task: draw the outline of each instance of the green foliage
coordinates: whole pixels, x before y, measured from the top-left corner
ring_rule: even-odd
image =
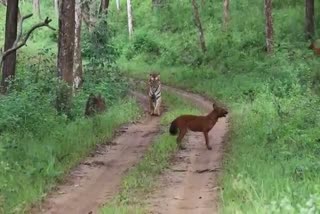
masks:
[[[0,97],[0,171],[5,173],[0,173],[0,213],[24,213],[26,208],[32,203],[40,199],[52,186],[62,176],[93,148],[95,144],[103,142],[107,138],[111,137],[114,130],[120,125],[135,119],[139,112],[136,104],[133,100],[122,101],[128,89],[128,84],[116,66],[116,61],[119,55],[117,49],[113,43],[113,31],[103,17],[99,17],[98,26],[90,33],[84,30],[82,38],[82,48],[84,60],[84,86],[70,99],[68,115],[58,114],[56,104],[59,90],[64,84],[58,80],[56,64],[57,56],[56,32],[45,28],[41,28],[34,32],[28,41],[27,46],[18,50],[18,59],[16,77],[11,83],[8,95]],[[85,104],[90,93],[96,94],[100,93],[105,97],[107,105],[107,112],[92,119],[84,119]],[[52,1],[41,1],[42,16],[49,14],[53,20],[53,27],[58,28],[53,8]],[[32,5],[26,1],[25,5],[20,1],[22,16],[32,12]],[[26,20],[23,27],[25,31],[40,20],[35,16]],[[5,11],[0,9],[0,23],[4,24]],[[0,40],[4,39],[1,35]]]
[[[189,89],[211,97],[217,98],[229,105],[231,113],[230,148],[225,161],[225,171],[220,183],[223,187],[222,198],[222,212],[227,213],[300,213],[319,211],[319,150],[320,100],[319,95],[320,81],[319,60],[308,47],[310,43],[304,39],[304,5],[302,1],[273,1],[273,8],[275,40],[275,52],[271,55],[265,54],[263,1],[240,0],[231,2],[231,21],[227,31],[222,32],[222,1],[217,3],[198,1],[201,17],[203,23],[208,50],[206,54],[200,54],[197,31],[194,24],[190,5],[178,1],[168,2],[165,8],[151,11],[148,3],[134,3],[136,28],[134,36],[145,35],[144,40],[152,40],[152,44],[157,44],[161,54],[150,63],[149,57],[145,49],[130,49],[136,41],[128,41],[124,39],[127,32],[120,30],[126,27],[125,19],[118,20],[117,40],[127,41],[127,45],[121,45],[119,65],[129,75],[145,79],[149,70],[159,70],[163,82]],[[128,49],[133,50],[129,59],[126,54]],[[113,13],[112,20],[123,15]],[[320,22],[320,17],[316,16],[316,27]],[[318,29],[315,36],[320,35]],[[317,3],[316,11],[320,9]]]
[[[14,211],[14,213],[23,213],[25,206],[39,199],[64,173],[72,167],[98,143],[104,143],[113,136],[113,131],[122,124],[133,120],[136,118],[138,110],[137,104],[132,100],[114,103],[109,109],[107,113],[89,120],[85,119],[78,119],[71,123],[58,117],[46,118],[48,127],[44,126],[37,129],[41,137],[28,134],[18,133],[7,133],[0,136],[1,145],[0,154],[0,168],[1,172],[6,172],[0,174],[0,189],[2,201],[0,204],[0,210],[3,209],[7,213]]]

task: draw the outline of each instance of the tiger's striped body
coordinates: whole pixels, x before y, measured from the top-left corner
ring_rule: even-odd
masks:
[[[149,91],[148,96],[149,100],[150,114],[160,116],[161,96],[161,88],[160,75],[158,74],[150,74],[149,77]]]

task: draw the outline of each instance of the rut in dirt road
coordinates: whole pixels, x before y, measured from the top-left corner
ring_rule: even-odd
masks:
[[[219,170],[222,166],[222,158],[224,151],[224,137],[227,132],[228,127],[227,122],[227,118],[220,118],[217,123],[209,133],[209,140],[213,150],[207,150],[205,146],[205,141],[202,133],[188,132],[187,137],[183,140],[187,150],[180,150],[176,155],[173,165],[161,176],[159,186],[155,192],[149,197],[148,202],[150,209],[150,213],[157,214],[209,214],[218,213],[219,188],[217,181],[219,174]],[[191,101],[207,113],[212,110],[212,102],[200,96],[177,89],[169,87],[163,87],[167,90]]]
[[[88,158],[81,164],[73,170],[68,178],[66,183],[58,187],[58,191],[51,193],[41,206],[34,209],[32,213],[61,214],[86,214],[90,212],[96,214],[99,207],[110,200],[119,190],[121,179],[127,170],[136,164],[140,160],[150,144],[159,131],[160,125],[159,126],[160,117],[147,117],[135,124],[131,124],[121,128],[122,134],[114,139],[112,145],[101,146],[93,157]],[[146,110],[147,108],[147,100],[145,96],[139,93],[132,93]]]

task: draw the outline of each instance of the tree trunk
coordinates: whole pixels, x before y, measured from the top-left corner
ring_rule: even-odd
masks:
[[[230,17],[229,14],[229,9],[230,1],[228,0],[223,0],[223,10],[224,14],[223,19],[223,29],[226,30],[227,30],[229,22]]]
[[[108,12],[109,4],[109,0],[101,0],[99,12],[102,13],[103,13],[107,14]]]
[[[17,36],[17,30],[18,14],[19,8],[18,6],[19,0],[10,0],[7,4],[6,18],[5,33],[5,38],[4,51],[8,50],[9,49],[13,46]],[[8,85],[8,80],[13,79],[15,75],[16,65],[16,50],[6,57],[3,63],[2,72],[1,89],[2,93],[6,93]]]
[[[56,16],[59,17],[59,0],[53,0],[53,2],[55,10]]]
[[[271,53],[273,50],[273,26],[272,9],[272,0],[264,0],[265,19],[265,25],[266,43],[266,49],[268,53]]]
[[[306,38],[308,39],[312,39],[314,37],[315,29],[314,9],[314,0],[305,0],[305,28]]]
[[[76,0],[75,11],[75,32],[74,51],[74,56],[73,75],[73,91],[74,91],[80,87],[83,79],[83,77],[82,72],[83,74],[82,65],[81,45],[81,25],[82,21],[81,14],[82,14],[81,9],[81,0]]]
[[[82,18],[85,24],[87,25],[89,32],[92,32],[93,29],[95,24],[95,21],[92,20],[91,11],[89,3],[86,1],[82,3],[82,9],[81,7],[82,14]]]
[[[196,4],[196,0],[192,0],[192,3],[194,15],[195,24],[198,29],[200,45],[203,52],[206,52],[206,46],[205,41],[204,34],[201,21],[200,18],[197,2]]]
[[[69,113],[70,109],[73,81],[73,67],[74,51],[75,29],[75,0],[60,0],[59,5],[59,25],[58,48],[58,75],[67,85],[67,87],[63,87],[59,92],[57,100],[57,110],[60,112]]]
[[[119,12],[120,9],[120,0],[116,0],[116,7]]]
[[[127,0],[127,7],[128,23],[128,27],[129,39],[131,39],[133,32],[133,22],[132,7],[131,0]]]
[[[161,7],[161,6],[163,2],[162,1],[164,0],[152,0],[152,9],[158,8]]]
[[[3,6],[7,6],[7,0],[0,0],[0,4],[5,5]]]
[[[37,14],[38,18],[42,19],[41,18],[40,9],[40,0],[33,0],[33,13],[36,14]]]

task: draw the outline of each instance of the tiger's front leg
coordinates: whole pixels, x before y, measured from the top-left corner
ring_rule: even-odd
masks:
[[[154,114],[154,109],[153,102],[150,96],[149,98],[149,114],[152,115]]]
[[[156,103],[155,110],[154,111],[155,115],[160,116],[161,112],[160,113],[161,101],[161,97],[159,97]]]

